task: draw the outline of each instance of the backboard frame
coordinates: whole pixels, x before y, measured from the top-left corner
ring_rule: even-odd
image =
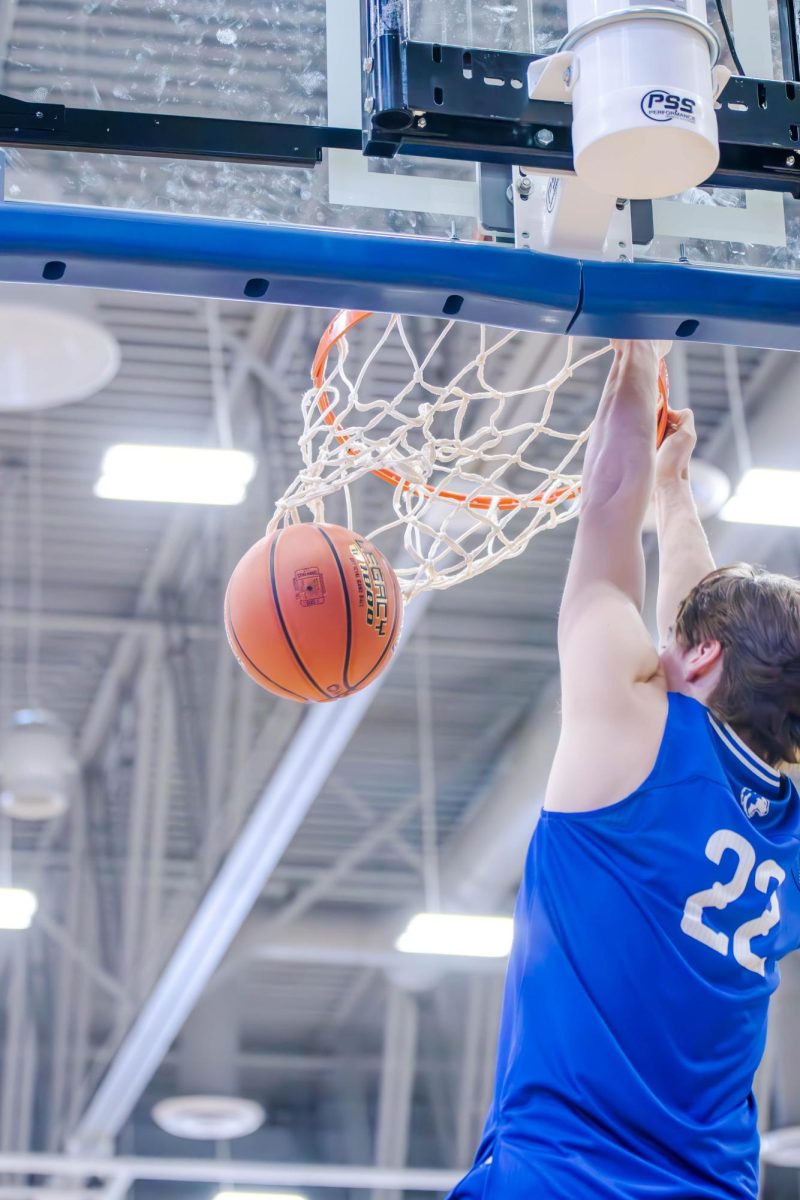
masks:
[[[792,277],[743,273],[735,278],[746,281],[748,304],[742,305],[741,287],[731,287],[731,272],[697,266],[653,263],[597,263],[520,251],[497,245],[220,221],[216,220],[7,202],[0,207],[0,278],[9,282],[99,288],[329,308],[347,307],[458,319],[502,327],[587,336],[674,339],[800,350],[800,288]]]
[[[361,150],[366,158],[391,158],[399,154],[480,163],[518,165],[549,174],[574,173],[570,130],[573,111],[569,105],[529,99],[524,90],[511,87],[540,56],[409,41],[402,44],[398,67],[400,77],[386,97],[374,87],[374,67],[364,70],[368,111],[364,129],[79,108],[24,100],[0,93],[0,145],[11,148],[237,162],[258,165],[314,167],[327,149]],[[800,200],[800,86],[775,80],[732,77],[721,96],[719,110],[720,166],[702,185],[789,192]],[[491,116],[481,106],[489,95],[493,101]],[[471,80],[464,80],[464,60],[470,61]],[[486,79],[501,80],[502,86],[487,88]]]
[[[739,288],[732,288],[730,272],[701,264],[594,263],[497,246],[396,235],[350,233],[324,228],[254,225],[224,220],[5,202],[0,205],[0,278],[12,281],[111,288],[327,307],[348,307],[429,315],[546,332],[687,339],[800,349],[800,302],[795,279],[738,269]],[[8,147],[215,160],[309,168],[327,155],[357,164],[397,154],[524,166],[550,175],[571,172],[570,106],[529,100],[526,89],[510,86],[538,55],[414,41],[396,30],[373,35],[369,21],[383,0],[348,0],[356,18],[362,16],[362,79],[346,78],[347,102],[331,114],[352,121],[361,87],[364,127],[301,125],[75,108],[0,96],[0,144]],[[783,191],[800,198],[800,87],[773,79],[732,78],[719,107],[722,163],[708,184],[748,190],[767,201]],[[424,180],[374,178],[381,186],[426,185]],[[714,213],[736,219],[747,208]],[[748,309],[741,308],[742,286],[748,288]],[[486,79],[503,80],[502,86],[486,86]]]

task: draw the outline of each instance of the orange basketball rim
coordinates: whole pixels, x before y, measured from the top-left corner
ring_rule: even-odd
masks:
[[[375,314],[369,311],[341,310],[332,320],[321,337],[312,365],[312,380],[317,393],[317,404],[327,424],[332,428],[339,443],[345,446],[351,439],[350,433],[337,422],[325,384],[325,378],[328,360],[332,351],[359,324]],[[499,498],[481,495],[469,497],[465,494],[436,488],[431,485],[408,481],[390,468],[377,468],[371,473],[395,487],[400,487],[405,491],[426,492],[430,495],[481,510],[497,509],[506,511],[546,503],[554,504],[565,498],[573,498],[581,489],[574,487],[563,487],[547,493],[541,492],[524,498],[511,496]],[[661,445],[666,435],[669,417],[669,380],[666,363],[663,359],[660,366],[657,417],[657,446]]]

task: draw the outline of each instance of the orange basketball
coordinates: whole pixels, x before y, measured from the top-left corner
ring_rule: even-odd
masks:
[[[225,625],[229,642],[242,668],[267,691],[297,701],[329,701],[354,693],[373,681],[388,665],[401,630],[403,607],[398,578],[382,554],[362,537],[345,528],[327,524],[299,524],[282,528],[255,544],[238,563],[229,582],[225,602]]]

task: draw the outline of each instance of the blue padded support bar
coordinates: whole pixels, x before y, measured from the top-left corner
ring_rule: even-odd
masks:
[[[564,259],[542,260],[490,245],[439,241],[116,211],[5,203],[0,206],[0,279],[40,283],[59,274],[58,263],[65,267],[57,284],[240,300],[257,299],[275,303],[330,308],[354,308],[435,316],[456,315],[463,320],[565,333],[579,304],[581,268],[579,263]]]
[[[677,338],[800,350],[800,281],[793,278],[732,273],[684,265],[586,263],[482,243],[448,242],[396,236],[217,221],[208,219],[6,202],[0,205],[0,280],[268,302],[326,308],[354,308],[442,317],[552,333],[573,332],[588,336]]]
[[[745,346],[800,350],[800,277],[721,270],[684,265],[638,264],[583,262],[583,303],[570,332],[581,335],[602,337],[625,336],[636,338],[673,338]]]

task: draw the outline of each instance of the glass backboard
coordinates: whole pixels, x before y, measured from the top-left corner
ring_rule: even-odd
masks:
[[[0,14],[0,90],[19,99],[88,108],[360,128],[362,118],[360,0],[100,0],[16,0]],[[5,199],[222,218],[230,220],[381,232],[466,241],[485,241],[488,232],[482,225],[476,164],[399,156],[388,160],[367,160],[356,150],[329,150],[317,168],[275,167],[40,150],[7,151]],[[780,272],[797,270],[800,202],[779,193],[697,189],[685,196],[654,203],[655,241],[637,251],[639,257],[666,262],[684,261]],[[408,0],[408,29],[413,39],[507,50],[551,52],[566,31],[566,4],[544,0]],[[734,36],[747,73],[758,78],[784,79],[787,57],[776,0],[728,0]],[[719,29],[715,0],[708,0],[709,20]]]

